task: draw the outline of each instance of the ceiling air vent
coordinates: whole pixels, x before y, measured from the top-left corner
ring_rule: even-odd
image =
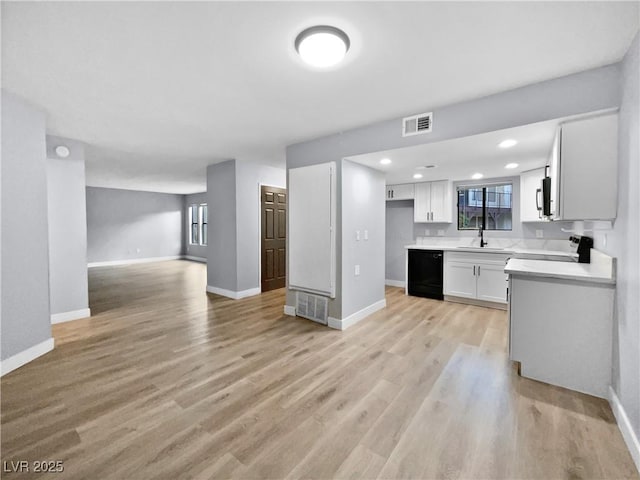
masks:
[[[403,118],[403,137],[426,133],[430,133],[432,129],[432,112],[429,112]]]

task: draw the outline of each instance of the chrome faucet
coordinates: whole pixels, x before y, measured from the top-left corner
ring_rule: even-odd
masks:
[[[480,247],[483,247],[487,245],[489,243],[484,241],[483,232],[484,230],[482,226],[480,226],[478,236],[481,238],[480,243]]]

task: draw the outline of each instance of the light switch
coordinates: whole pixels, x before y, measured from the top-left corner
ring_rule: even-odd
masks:
[[[356,230],[356,241],[359,241],[360,239],[360,231],[358,230]]]
[[[364,232],[364,240],[368,240],[369,239],[368,230],[365,229]]]
[[[360,274],[360,265],[355,265],[355,276],[359,276]]]

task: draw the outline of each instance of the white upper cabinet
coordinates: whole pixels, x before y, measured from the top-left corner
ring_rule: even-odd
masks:
[[[386,201],[399,200],[405,200],[414,199],[414,184],[400,184],[398,185],[387,185],[386,190]]]
[[[452,190],[450,181],[445,180],[441,181],[420,183],[415,184],[414,203],[414,223],[452,223]]]
[[[545,220],[542,214],[542,199],[541,184],[545,174],[545,167],[524,172],[520,175],[520,222],[541,222]]]
[[[617,162],[618,154],[617,147],[618,115],[615,113],[569,122],[562,124],[560,133],[559,160],[560,198],[557,219],[568,220],[608,220],[616,218],[617,202]]]

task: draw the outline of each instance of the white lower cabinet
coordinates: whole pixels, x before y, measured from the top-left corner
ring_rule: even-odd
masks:
[[[508,255],[500,253],[479,253],[445,252],[444,271],[444,295],[449,296],[473,299],[489,302],[507,304],[507,282],[508,276],[504,273],[504,269]]]
[[[614,310],[615,287],[611,285],[523,275],[512,275],[510,280],[509,329],[510,336],[509,351],[511,360],[520,362],[520,372],[522,376],[607,399],[611,382],[612,354],[612,338]]]
[[[483,263],[477,265],[477,293],[476,298],[480,300],[501,303],[507,303],[507,296],[508,276],[504,272],[505,263],[499,265]]]
[[[466,262],[446,261],[445,266],[446,271],[445,276],[444,294],[461,297],[472,298],[476,298],[476,281],[474,265]]]

